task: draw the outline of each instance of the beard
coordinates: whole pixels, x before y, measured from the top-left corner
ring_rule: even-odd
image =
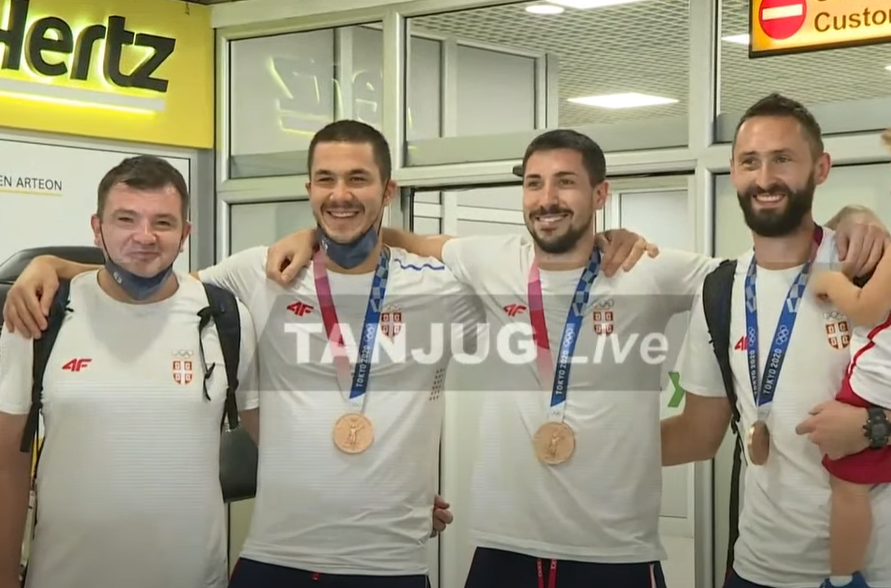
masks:
[[[746,224],[752,232],[761,237],[780,237],[788,235],[800,228],[805,217],[811,212],[816,185],[813,173],[803,187],[797,190],[793,190],[785,183],[777,181],[765,187],[761,187],[754,183],[744,192],[738,194],[739,205],[743,212]],[[756,210],[756,194],[780,195],[785,197],[785,208]]]
[[[577,244],[589,231],[593,217],[581,226],[570,225],[564,233],[556,235],[552,234],[539,234],[534,227],[535,217],[543,215],[556,214],[569,214],[571,222],[573,218],[573,212],[555,205],[547,208],[542,208],[526,217],[526,223],[527,229],[538,247],[546,253],[554,255],[564,254],[573,250]]]

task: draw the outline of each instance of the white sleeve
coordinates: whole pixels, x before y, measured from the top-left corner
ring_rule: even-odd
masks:
[[[240,300],[248,302],[257,288],[266,280],[265,269],[267,247],[261,246],[245,250],[230,256],[214,266],[199,271],[198,276],[200,281],[225,289],[232,293]]]
[[[502,258],[502,253],[509,244],[517,240],[516,236],[476,236],[474,237],[456,237],[449,240],[443,245],[442,256],[443,263],[448,267],[459,281],[475,289],[480,283],[488,283],[489,275],[493,270],[497,271],[497,265]],[[517,256],[520,251],[518,246],[516,250]]]
[[[646,259],[646,268],[655,282],[658,291],[668,307],[675,313],[685,312],[690,310],[696,296],[700,290],[706,276],[720,264],[720,260],[696,253],[673,249],[668,249],[660,252],[656,258]]]
[[[700,288],[700,294],[695,298],[687,334],[678,361],[678,370],[680,385],[686,392],[700,396],[715,397],[726,397],[721,370],[716,359],[705,319]]]
[[[4,325],[0,334],[0,412],[16,415],[23,415],[29,412],[31,405],[31,394],[33,359],[33,340],[27,339],[16,333],[10,333]]]
[[[256,330],[250,313],[245,305],[239,301],[238,306],[241,329],[241,339],[239,369],[239,386],[236,393],[239,412],[255,409],[259,406],[259,360]]]
[[[452,306],[452,321],[453,329],[457,329],[463,342],[462,352],[471,355],[476,353],[481,340],[488,338],[486,311],[479,296],[471,287],[460,284],[453,295],[454,299]],[[453,346],[457,341],[452,341]]]

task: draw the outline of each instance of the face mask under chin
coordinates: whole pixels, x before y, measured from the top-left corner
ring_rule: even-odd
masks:
[[[154,276],[148,277],[139,276],[129,271],[112,261],[106,250],[106,261],[104,266],[114,280],[128,296],[137,301],[143,301],[150,298],[159,292],[167,280],[173,272],[173,266],[172,264]]]
[[[317,225],[319,245],[331,261],[344,269],[352,269],[362,264],[374,251],[380,236],[380,228],[384,221],[383,209],[380,217],[360,235],[348,243],[339,243],[327,235],[321,225]]]
[[[318,230],[320,246],[330,260],[340,267],[348,270],[356,267],[363,263],[372,253],[377,245],[379,236],[378,232],[380,221],[371,226],[352,242],[346,243],[339,243],[330,238],[319,225]]]

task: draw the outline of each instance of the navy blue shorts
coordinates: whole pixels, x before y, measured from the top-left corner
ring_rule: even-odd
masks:
[[[249,559],[240,558],[236,564],[230,579],[229,588],[430,588],[427,575],[405,576],[364,576],[323,574],[257,562]]]
[[[558,560],[552,572],[552,560],[540,560],[532,556],[485,548],[477,548],[464,588],[589,588],[602,586],[612,588],[666,588],[660,562],[621,564],[592,563]],[[551,582],[551,574],[556,574],[556,580]],[[542,572],[541,583],[539,577],[539,564]]]
[[[735,571],[732,571],[726,578],[723,588],[771,588],[769,587],[753,583],[738,576]]]

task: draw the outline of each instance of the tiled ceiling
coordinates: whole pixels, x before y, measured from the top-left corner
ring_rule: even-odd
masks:
[[[689,0],[648,0],[589,10],[567,9],[560,15],[536,15],[525,12],[525,6],[544,3],[538,0],[506,5],[413,18],[410,24],[420,29],[450,37],[552,54],[559,60],[560,126],[568,126],[687,116],[689,68]],[[720,78],[719,111],[740,112],[765,94],[778,90],[807,104],[891,96],[891,44],[815,52],[808,54],[749,59],[745,45],[723,41],[719,43]],[[567,98],[630,92],[642,93],[677,99],[677,104],[612,110],[568,104]],[[722,0],[722,37],[745,34],[748,28],[748,0]],[[191,0],[204,4],[247,0]]]
[[[421,29],[453,37],[554,54],[560,62],[560,126],[568,126],[687,115],[689,56],[688,0],[647,0],[639,2],[588,10],[567,9],[560,15],[536,15],[525,12],[525,6],[542,2],[530,2],[414,18],[411,23]],[[722,112],[739,112],[769,92],[780,91],[807,104],[891,95],[891,53],[891,44],[749,60],[745,45],[720,42],[720,108]],[[661,106],[608,110],[570,104],[566,98],[630,92],[642,93],[677,99],[677,104]],[[722,0],[722,36],[746,34],[748,26],[748,0]]]

